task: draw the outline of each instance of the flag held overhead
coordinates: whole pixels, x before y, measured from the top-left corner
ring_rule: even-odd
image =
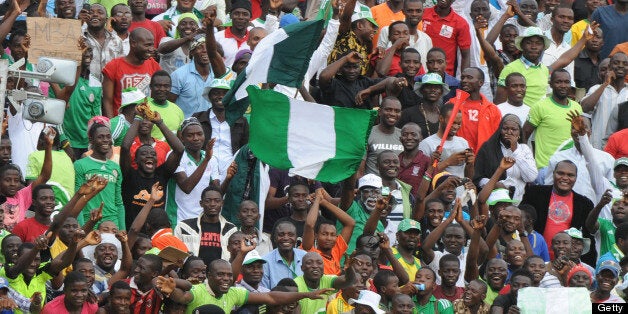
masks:
[[[358,168],[365,152],[367,140],[376,117],[376,111],[334,107],[292,99],[280,93],[270,90],[262,90],[255,86],[249,86],[247,90],[251,104],[251,117],[249,146],[255,155],[264,162],[279,169],[288,169],[290,174],[326,182],[339,182],[351,176]]]

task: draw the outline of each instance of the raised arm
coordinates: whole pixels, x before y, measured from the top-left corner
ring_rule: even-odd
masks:
[[[554,70],[563,68],[570,64],[578,55],[584,47],[586,42],[594,38],[596,36],[593,34],[597,33],[597,27],[600,25],[594,21],[587,27],[581,39],[572,47],[561,55],[555,62],[550,65],[550,70]]]
[[[352,204],[355,198],[355,183],[357,179],[357,173],[354,173],[352,176],[343,181],[342,186],[342,190],[340,203],[339,208],[346,212]]]
[[[213,154],[213,147],[216,140],[217,139],[213,138],[207,143],[205,150],[205,157],[197,168],[189,177],[183,172],[179,172],[175,174],[175,179],[178,185],[184,193],[189,194],[193,189],[199,182],[203,175],[206,169]]]
[[[47,238],[43,235],[37,237],[34,241],[35,247],[27,252],[21,255],[13,265],[7,265],[5,273],[9,279],[14,279],[18,277],[24,270],[30,266],[39,252],[48,248]]]
[[[163,188],[158,182],[153,184],[151,190],[151,194],[149,199],[137,215],[129,229],[129,232],[127,238],[130,247],[132,247],[137,239],[137,236],[140,232],[145,223],[148,216],[156,201],[162,199],[164,193]]]
[[[126,174],[133,170],[132,165],[130,149],[134,140],[137,135],[141,120],[140,116],[136,116],[133,121],[131,125],[127,131],[123,139],[121,147],[120,160],[120,166],[123,174]]]
[[[484,18],[479,18],[482,16],[480,15],[478,20],[474,21],[474,27],[478,41],[482,50],[484,53],[484,57],[488,65],[492,68],[493,74],[498,78],[504,66],[502,59],[498,56],[496,52],[488,38],[493,32],[497,32],[498,35],[500,32],[496,30],[501,30],[501,26],[503,26],[503,22],[500,26],[500,23],[507,16],[504,14],[490,32],[485,39],[482,34],[483,25],[482,22],[488,24]]]
[[[205,41],[207,53],[209,58],[214,77],[219,78],[224,75],[227,71],[226,66],[222,57],[218,52],[218,45],[215,38],[213,25],[216,17],[216,10],[210,11],[213,12],[210,16],[206,16],[203,20],[203,24],[205,25]]]
[[[320,74],[319,79],[319,84],[321,89],[326,89],[331,86],[331,82],[333,78],[336,74],[347,62],[354,63],[358,63],[362,61],[360,56],[357,52],[353,51],[327,66]],[[353,1],[355,0],[348,0]]]
[[[432,262],[434,258],[434,253],[433,248],[436,243],[442,236],[445,230],[454,220],[458,212],[462,210],[462,207],[460,199],[456,199],[456,204],[453,210],[447,218],[432,231],[428,235],[421,245],[421,250],[426,254],[422,256],[426,264],[428,264]]]
[[[403,285],[408,282],[410,279],[408,274],[399,261],[395,256],[392,250],[388,236],[384,233],[377,233],[377,235],[380,239],[380,243],[379,246],[383,255],[384,255],[389,262],[394,272],[397,276],[399,280],[399,285]]]
[[[52,148],[56,134],[56,131],[50,127],[49,127],[43,131],[46,133],[45,140],[46,142],[44,159],[41,171],[39,176],[31,183],[33,187],[38,186],[36,185],[44,184],[50,179],[52,170]]]
[[[319,215],[319,208],[322,198],[321,193],[317,192],[314,200],[312,204],[309,209],[306,219],[304,227],[302,242],[302,249],[307,251],[311,250],[314,246],[315,238],[315,227],[317,219]]]
[[[348,243],[352,235],[354,228],[356,224],[355,220],[349,215],[338,207],[323,197],[320,204],[324,207],[330,212],[340,221],[343,226],[340,236]]]
[[[131,272],[133,264],[133,259],[128,240],[128,236],[126,231],[121,230],[116,234],[116,238],[120,241],[122,250],[121,266],[119,270],[114,274],[113,273],[112,277],[107,281],[113,283],[120,280],[123,280],[128,277]]]
[[[585,226],[591,234],[595,234],[599,229],[599,224],[598,219],[602,209],[608,204],[612,201],[612,190],[608,189],[603,195],[601,199],[593,209],[589,213],[585,221]]]
[[[85,233],[81,229],[77,229],[74,234],[73,241],[68,244],[68,248],[51,261],[48,269],[48,273],[53,277],[58,275],[62,270],[71,265],[76,256],[78,249],[78,242],[85,237]]]
[[[405,78],[399,77],[387,77],[387,78],[363,90],[359,91],[356,95],[355,100],[357,104],[362,104],[365,102],[369,101],[369,97],[375,95],[385,92],[389,95],[394,96],[398,96],[404,87],[409,85]]]
[[[333,288],[338,290],[346,288],[351,286],[355,284],[357,280],[357,277],[356,272],[352,266],[351,265],[352,261],[350,258],[349,263],[350,266],[346,268],[345,273],[346,274],[336,277],[336,278],[333,283]]]
[[[352,23],[351,18],[353,14],[356,4],[357,0],[347,0],[345,4],[344,8],[341,13],[339,18],[340,22],[339,30],[339,34],[343,34],[349,32],[351,29],[351,25]]]
[[[504,25],[508,19],[514,16],[513,6],[509,5],[505,13],[500,16],[500,17],[493,27],[490,29],[488,34],[486,35],[485,42],[488,43],[491,48],[495,41],[499,36]],[[476,28],[476,34],[480,34],[477,27]],[[484,27],[485,28],[489,27],[487,23]],[[474,24],[477,24],[477,21],[474,21]],[[478,39],[482,36],[478,35]],[[479,14],[478,18],[482,16]],[[486,57],[486,50],[485,52],[485,59]],[[482,18],[481,20],[486,20]],[[481,48],[484,50],[484,47]]]
[[[486,216],[480,215],[474,219],[471,223],[473,230],[470,243],[466,261],[465,270],[464,281],[469,282],[479,278],[479,269],[478,265],[479,249],[479,244],[481,237],[481,233],[484,228],[484,225],[486,221]]]
[[[324,297],[322,295],[333,291],[335,289],[322,289],[309,292],[287,292],[273,291],[266,293],[250,293],[247,303],[252,304],[259,304],[274,305],[287,304],[299,301],[299,300],[308,298],[309,299],[321,299]]]
[[[376,74],[380,77],[387,77],[395,54],[397,50],[401,49],[409,45],[409,37],[401,37],[396,40],[393,44],[391,48],[388,49],[384,54],[383,58],[376,63],[375,70]]]

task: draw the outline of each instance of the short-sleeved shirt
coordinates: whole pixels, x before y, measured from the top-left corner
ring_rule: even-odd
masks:
[[[88,80],[80,76],[77,80],[77,84],[69,100],[69,106],[64,113],[63,130],[70,142],[71,147],[76,148],[87,148],[89,143],[87,135],[87,123],[91,117],[102,115],[101,106],[102,108],[102,84],[95,76],[90,74]]]
[[[586,49],[583,49],[578,56],[574,61],[574,80],[577,88],[583,88],[588,91],[591,87],[602,82],[599,76],[599,62],[595,65],[590,57]]]
[[[288,265],[286,261],[282,257],[277,249],[275,249],[262,258],[267,262],[263,264],[263,276],[261,284],[265,287],[271,289],[275,287],[282,278],[295,278],[304,274],[301,268],[303,258],[307,252],[303,250],[295,248],[293,261]]]
[[[247,303],[249,296],[249,291],[240,287],[230,287],[227,293],[223,294],[221,297],[217,298],[209,293],[205,284],[198,284],[193,286],[190,291],[193,296],[192,302],[187,305],[186,314],[190,314],[198,307],[204,305],[216,305],[226,312],[230,312],[235,307],[241,306]]]
[[[244,37],[240,38],[234,35],[231,30],[231,27],[228,27],[223,30],[215,33],[216,42],[222,46],[225,53],[225,66],[231,67],[235,61],[235,57],[238,51],[245,50],[250,48],[247,43],[249,35],[249,31],[247,30]],[[202,111],[203,110],[198,110],[194,112]]]
[[[161,69],[158,63],[154,60],[152,58],[144,61],[141,65],[133,65],[126,61],[125,57],[124,57],[114,59],[105,65],[102,71],[103,75],[113,81],[114,85],[113,98],[114,102],[113,107],[113,114],[117,116],[121,103],[122,90],[123,90],[129,87],[134,87],[141,91],[146,95],[150,95],[150,84],[151,76],[157,71]]]
[[[383,133],[379,128],[379,126],[374,126],[372,129],[367,142],[366,162],[365,169],[365,174],[374,174],[379,175],[379,171],[377,165],[377,156],[382,152],[386,150],[391,150],[398,155],[403,151],[403,146],[400,141],[401,131],[399,128],[395,128],[393,133],[389,134]]]
[[[213,70],[210,72],[206,79],[204,79],[197,70],[194,62],[190,62],[175,70],[171,75],[172,80],[171,93],[177,95],[176,104],[183,112],[185,117],[188,117],[197,112],[208,110],[211,106],[210,102],[202,96],[203,90],[210,85],[214,78]]]
[[[152,98],[148,98],[148,103],[151,110],[159,113],[162,119],[165,126],[175,134],[181,125],[184,118],[184,114],[182,110],[174,103],[167,100],[164,105],[157,104]],[[151,133],[151,137],[162,140],[165,138],[157,125],[154,125]]]
[[[421,305],[419,304],[416,296],[412,297],[414,302],[415,306],[413,310],[413,314],[454,314],[454,309],[452,304],[449,300],[443,299],[437,299],[433,294],[426,305]]]
[[[405,152],[400,153],[399,156],[400,162],[399,173],[397,177],[400,180],[411,185],[412,187],[411,193],[414,195],[417,193],[419,185],[422,181],[422,177],[429,166],[431,158],[419,150],[417,154],[413,160],[408,165],[404,166],[402,162]]]
[[[27,298],[31,298],[35,292],[41,293],[42,299],[42,306],[46,298],[46,282],[54,277],[50,274],[49,274],[47,270],[50,264],[49,262],[45,263],[42,263],[29,283],[27,284],[24,279],[24,275],[20,272],[17,277],[12,279],[6,276],[6,267],[0,269],[0,276],[7,279],[10,287],[18,293]],[[22,313],[22,312],[16,309],[16,313]]]
[[[319,254],[323,258],[324,268],[324,274],[329,275],[340,275],[341,273],[340,261],[347,250],[347,244],[341,235],[338,235],[334,246],[331,251],[331,256],[324,254],[316,247],[312,247],[308,252],[315,252]]]
[[[355,97],[358,92],[378,83],[382,79],[374,79],[364,76],[359,76],[355,81],[351,82],[347,81],[343,78],[334,77],[332,80],[329,88],[322,90],[324,104],[332,106],[354,108],[371,109],[370,105],[367,101],[360,105],[355,102]]]
[[[454,290],[454,295],[450,296],[446,295],[443,290],[441,285],[436,285],[433,292],[434,296],[438,299],[445,299],[450,301],[453,302],[458,299],[463,297],[464,292],[464,288],[456,286]]]
[[[523,61],[521,58],[506,65],[500,74],[498,82],[498,86],[505,86],[505,78],[512,73],[521,73],[526,79],[526,93],[524,99],[524,103],[532,107],[543,98],[546,96],[549,83],[549,69],[541,63],[538,65],[532,65],[527,61]]]
[[[548,97],[531,106],[529,121],[536,129],[535,142],[535,157],[537,168],[542,168],[548,165],[550,157],[552,156],[560,144],[571,137],[571,124],[567,119],[567,115],[572,109],[582,114],[582,107],[576,102],[568,99],[568,105],[564,106],[555,101],[552,97]]]
[[[301,309],[301,313],[317,314],[326,312],[327,296],[323,296],[323,299],[301,299],[299,302]],[[318,289],[333,288],[333,284],[337,277],[338,276],[332,275],[323,275],[320,280],[319,285],[316,289],[310,289],[307,285],[303,276],[300,276],[294,279],[298,288],[298,292],[308,292],[313,291]]]
[[[0,209],[2,209],[4,213],[4,222],[5,228],[10,232],[16,224],[21,221],[25,218],[25,213],[30,207],[32,203],[32,184],[30,184],[25,187],[21,189],[13,196],[6,198],[6,202],[0,205]]]
[[[599,224],[600,244],[600,248],[599,257],[610,251],[615,243],[615,232],[616,228],[612,221],[607,219],[599,218],[597,220]]]
[[[469,148],[468,141],[461,137],[455,136],[450,140],[446,140],[443,146],[440,161],[445,160],[454,154],[465,150]],[[431,155],[441,143],[441,139],[438,134],[434,134],[421,141],[419,145],[419,149],[427,156],[431,156]],[[464,177],[464,171],[465,165],[464,163],[460,165],[449,166],[444,170],[454,175],[460,177]]]
[[[455,75],[454,68],[457,58],[457,49],[461,50],[470,49],[471,43],[471,36],[468,22],[464,18],[459,15],[452,9],[446,17],[441,17],[436,13],[435,8],[425,8],[423,16],[423,30],[432,40],[433,46],[442,48],[445,51],[447,63],[446,72],[451,75]]]
[[[604,35],[604,44],[600,52],[600,58],[602,59],[608,57],[610,52],[616,45],[624,42],[628,42],[628,32],[622,31],[628,28],[628,14],[620,14],[617,10],[614,5],[609,5],[600,7],[593,12],[590,19],[591,21],[595,21],[599,23]]]

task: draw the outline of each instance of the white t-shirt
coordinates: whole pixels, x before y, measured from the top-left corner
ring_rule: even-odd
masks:
[[[396,202],[391,211],[386,218],[388,223],[384,231],[390,240],[390,245],[393,246],[397,244],[396,235],[398,228],[399,223],[403,220],[403,205],[402,194],[400,190],[396,189],[389,192],[395,198]]]
[[[454,154],[469,148],[468,142],[462,137],[455,136],[450,140],[446,140],[444,144],[442,153],[440,161],[446,160],[450,156]],[[433,134],[419,143],[419,148],[425,155],[430,156],[436,149],[440,145],[441,139],[437,134]],[[449,166],[444,170],[454,175],[460,177],[464,177],[464,171],[465,163],[455,166]]]
[[[212,156],[201,178],[198,183],[188,195],[182,190],[177,183],[175,193],[175,201],[177,205],[177,221],[179,222],[186,219],[195,218],[201,214],[203,210],[199,203],[202,191],[207,187],[208,187],[212,179],[219,179],[219,175],[217,171],[218,167],[218,163],[216,157]],[[193,160],[187,152],[184,152],[179,165],[175,171],[175,176],[177,173],[184,172],[189,177],[198,167],[197,163]],[[200,155],[204,158],[206,152],[202,151]]]
[[[457,282],[456,283],[456,287],[465,287],[465,282],[464,278],[465,272],[465,268],[467,256],[466,247],[464,247],[460,255],[457,256],[460,263],[460,269],[461,271]],[[438,273],[439,269],[439,263],[441,258],[445,255],[450,253],[446,251],[444,252],[438,251],[434,251],[434,257],[432,261],[428,266],[436,273],[436,284],[441,285],[441,278]]]
[[[10,135],[11,145],[12,145],[11,156],[12,162],[19,167],[23,175],[26,173],[28,161],[28,156],[33,152],[37,150],[37,145],[40,133],[41,133],[44,127],[44,123],[38,122],[32,122],[22,118],[22,106],[20,106],[15,116],[8,112],[8,127],[7,129]]]
[[[503,118],[506,114],[514,114],[516,115],[520,118],[521,124],[522,127],[527,120],[529,115],[530,108],[528,105],[524,104],[520,106],[514,106],[507,102],[505,102],[498,105],[497,106],[501,113]]]

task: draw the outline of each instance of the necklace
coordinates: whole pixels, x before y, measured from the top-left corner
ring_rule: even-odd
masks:
[[[429,123],[427,115],[422,102],[419,106],[419,108],[424,117],[425,123],[425,127],[429,137],[430,136],[433,134],[430,131],[429,127]],[[440,111],[438,107],[436,105],[436,110],[438,116],[440,113]]]

